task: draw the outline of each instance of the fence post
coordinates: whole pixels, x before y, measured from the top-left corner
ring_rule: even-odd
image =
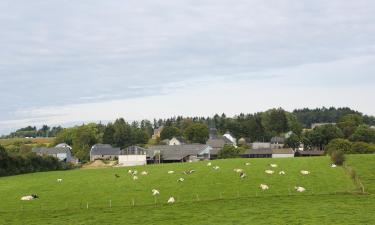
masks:
[[[222,193],[220,191],[219,198],[222,199]]]
[[[132,206],[135,206],[135,201],[133,197],[132,200]]]
[[[86,207],[88,210],[89,206],[89,203],[87,202]]]
[[[109,207],[112,208],[112,203],[110,199],[109,202]]]
[[[237,191],[237,198],[241,197],[240,196],[239,191]]]
[[[200,201],[199,196],[197,193],[196,196],[197,201]]]

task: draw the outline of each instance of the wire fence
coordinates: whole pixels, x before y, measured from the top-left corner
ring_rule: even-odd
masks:
[[[46,201],[39,199],[31,201],[16,201],[12,204],[8,204],[5,206],[0,206],[0,212],[27,211],[33,211],[37,210],[41,211],[46,210],[80,210],[101,209],[124,208],[143,206],[159,206],[168,205],[167,201],[169,197],[162,197],[158,196],[152,197],[143,197],[145,198],[139,197],[132,197],[125,199],[116,199],[100,200],[96,199],[84,200],[76,200],[60,202]],[[202,193],[192,193],[189,195],[178,194],[173,196],[175,199],[175,203],[188,203],[221,200],[233,200],[245,198],[250,199],[270,197],[306,196],[329,195],[335,195],[352,194],[353,190],[344,189],[331,192],[317,189],[311,188],[302,193],[296,192],[293,187],[288,189],[270,191],[261,189],[249,192],[245,192],[238,190],[227,191],[211,193],[212,194]]]

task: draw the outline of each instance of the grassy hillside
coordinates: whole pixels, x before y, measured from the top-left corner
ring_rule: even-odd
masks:
[[[373,195],[354,195],[349,193],[357,189],[343,168],[329,168],[329,158],[319,157],[317,158],[270,159],[241,159],[212,161],[212,164],[220,166],[220,170],[214,170],[204,162],[185,164],[168,164],[153,166],[136,167],[138,171],[148,171],[150,175],[144,176],[139,175],[139,180],[134,181],[127,172],[128,168],[115,168],[39,173],[0,178],[0,210],[3,215],[0,219],[0,223],[13,224],[20,223],[39,224],[43,223],[56,224],[70,224],[120,223],[124,221],[128,224],[168,224],[172,223],[183,224],[247,224],[252,223],[263,224],[314,224],[318,223],[341,224],[366,224],[375,219],[370,212],[375,205]],[[372,185],[374,163],[374,155],[348,157],[352,167],[356,168],[360,177],[367,174],[365,185]],[[275,163],[279,166],[275,171],[284,170],[287,174],[283,176],[277,174],[267,175],[263,171],[270,168],[269,163]],[[38,193],[41,199],[31,202],[20,202],[19,197],[31,193]],[[234,168],[243,168],[249,176],[241,181],[238,174],[233,171]],[[177,197],[177,203],[172,206],[165,204],[169,196]],[[297,193],[292,188],[297,185],[304,187],[308,190],[304,193]],[[153,188],[160,189],[161,195],[156,199],[150,194]],[[260,183],[269,184],[270,190],[262,192],[259,188]],[[197,172],[186,176],[180,172],[193,168]],[[312,173],[307,176],[300,175],[299,170],[308,170]],[[186,182],[178,183],[178,177],[184,177]],[[57,183],[56,178],[63,178],[63,183]],[[167,174],[168,170],[175,170],[176,174]],[[251,166],[244,166],[245,162],[250,162]],[[115,178],[116,172],[121,178]],[[111,199],[112,208],[108,207]]]

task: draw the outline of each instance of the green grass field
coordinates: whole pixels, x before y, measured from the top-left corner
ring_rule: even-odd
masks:
[[[127,172],[128,168],[114,168],[66,171],[39,173],[0,178],[0,224],[7,224],[122,224],[254,224],[374,224],[375,218],[372,214],[375,203],[375,199],[372,194],[375,189],[374,175],[375,167],[375,155],[356,155],[349,157],[348,164],[355,169],[369,194],[359,196],[357,187],[343,168],[330,168],[328,157],[280,159],[237,159],[212,161],[212,164],[220,166],[220,170],[214,170],[203,162],[194,163],[153,165],[135,168],[140,172],[144,170],[150,173],[146,176],[138,175],[139,180],[134,181]],[[279,164],[275,171],[285,170],[286,175],[269,175],[264,173],[271,163]],[[30,202],[20,202],[19,197],[36,192],[41,198]],[[247,174],[247,178],[241,180],[238,174],[233,171],[234,168],[243,168]],[[296,193],[293,186],[304,186],[307,190],[303,193]],[[166,205],[169,196],[174,196],[178,201],[173,205]],[[151,194],[153,188],[160,190],[161,195],[155,199]],[[258,186],[262,183],[269,185],[271,190],[261,191]],[[197,171],[190,175],[184,175],[181,171],[192,169]],[[312,174],[305,176],[300,175],[299,170],[309,170]],[[176,182],[179,177],[185,178],[184,182]],[[168,170],[174,170],[176,174],[167,174]],[[62,178],[63,182],[57,183],[56,178]],[[245,162],[250,162],[251,166],[245,166]],[[113,174],[119,174],[121,178],[116,178]]]

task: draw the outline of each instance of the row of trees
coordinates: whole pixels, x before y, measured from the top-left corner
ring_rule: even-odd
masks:
[[[46,125],[43,125],[40,129],[36,129],[38,128],[34,126],[29,126],[19,129],[14,132],[13,132],[8,135],[2,137],[4,138],[17,138],[34,137],[32,138],[39,137],[55,137],[63,128],[60,126],[54,127],[50,127]]]
[[[200,143],[204,144],[207,140],[209,135],[209,130],[207,125],[201,122],[191,122],[186,128],[182,129],[172,125],[167,126],[162,130],[160,138],[162,140],[166,139],[170,139],[173,137],[178,137],[182,136],[186,138],[186,140],[192,143]]]
[[[54,157],[48,156],[44,157],[38,156],[34,153],[20,154],[11,154],[6,151],[4,147],[0,145],[0,176],[4,176],[20,174],[26,173],[46,171],[68,169],[69,165],[63,162],[58,161],[58,159]]]

